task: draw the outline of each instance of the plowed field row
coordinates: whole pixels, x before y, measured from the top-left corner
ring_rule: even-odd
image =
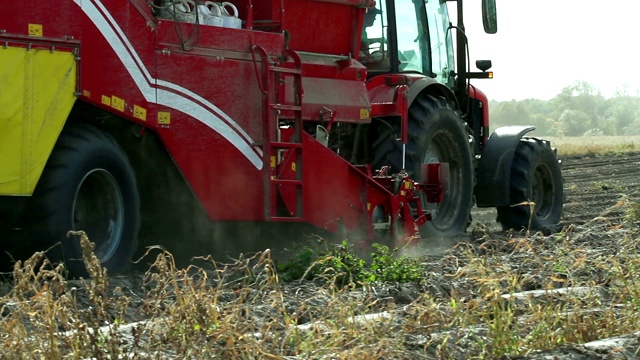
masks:
[[[636,201],[640,200],[640,154],[625,154],[627,155],[611,156],[604,158],[594,158],[584,157],[563,159],[563,174],[565,181],[565,199],[563,223],[568,224],[582,224],[596,217],[601,216],[612,220],[617,220],[624,216],[623,212],[617,209],[614,205],[623,200]]]

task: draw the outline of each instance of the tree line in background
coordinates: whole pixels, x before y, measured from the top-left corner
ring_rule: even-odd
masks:
[[[489,105],[491,129],[507,125],[532,125],[536,127],[536,134],[540,136],[588,136],[611,135],[640,135],[640,94],[629,94],[626,89],[620,90],[611,98],[606,98],[590,84],[582,80],[562,89],[561,93],[550,100],[527,99],[518,101],[490,101]]]

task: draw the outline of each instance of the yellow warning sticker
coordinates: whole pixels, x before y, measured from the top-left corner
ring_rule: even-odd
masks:
[[[32,23],[28,24],[28,34],[29,36],[38,37],[43,37],[43,26],[40,24],[30,24]]]
[[[363,108],[365,109],[360,109],[360,120],[362,120],[369,119],[370,115],[369,109]]]
[[[133,115],[134,117],[144,121],[146,121],[147,114],[147,110],[144,108],[137,105],[134,105],[133,110]]]
[[[111,106],[111,97],[110,97],[103,95],[102,94],[101,100],[102,104],[103,104],[107,106]]]
[[[270,159],[270,164],[271,168],[275,168],[276,166],[276,158],[275,156],[271,156]]]
[[[87,90],[83,90],[82,92],[82,96],[89,98],[91,97],[91,92]]]
[[[291,169],[292,171],[296,171],[296,164],[294,161],[291,165]]]
[[[412,184],[411,183],[407,181],[406,183],[405,181],[405,189],[410,189],[412,188]]]
[[[370,211],[371,209],[371,203],[367,203],[367,211]]]
[[[125,107],[125,103],[124,99],[118,97],[114,95],[111,98],[111,107],[117,110],[124,112]]]
[[[163,125],[169,125],[171,122],[171,116],[170,112],[166,111],[159,111],[157,114],[157,118],[158,124]]]

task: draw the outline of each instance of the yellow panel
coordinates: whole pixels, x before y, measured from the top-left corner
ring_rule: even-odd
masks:
[[[146,121],[147,114],[147,110],[144,108],[140,106],[136,105],[134,105],[133,112],[133,116],[141,120]]]
[[[43,26],[40,24],[28,24],[28,32],[29,36],[40,37],[44,36],[43,35]]]
[[[114,95],[112,95],[111,100],[111,107],[122,112],[125,110],[125,100]]]
[[[157,120],[158,124],[163,125],[169,125],[171,122],[171,116],[170,112],[160,111],[157,114]]]
[[[14,47],[0,48],[0,88],[0,195],[28,195],[32,194],[49,156],[75,101],[76,77],[76,64],[72,53],[60,51],[37,50]]]

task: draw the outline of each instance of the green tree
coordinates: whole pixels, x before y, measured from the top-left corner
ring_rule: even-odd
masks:
[[[588,130],[605,128],[606,99],[589,83],[582,81],[578,81],[566,87],[554,98],[551,101],[554,106],[558,120],[564,123],[567,136],[579,136]]]
[[[501,102],[493,101],[489,103],[491,129],[501,126],[512,125],[532,125],[536,127],[536,135],[545,136],[575,136],[624,135],[640,135],[640,93],[630,94],[625,87],[616,93],[615,97],[607,99],[589,83],[582,81],[578,81],[566,87],[557,95],[549,101],[534,99],[527,99],[519,101],[513,100]]]
[[[592,126],[592,117],[584,111],[572,109],[565,109],[562,113],[559,118],[559,122],[563,124],[564,130],[564,135],[571,136],[581,136],[589,130],[594,129]]]
[[[640,97],[629,95],[626,89],[616,93],[616,96],[608,100],[608,119],[613,125],[616,135],[626,135],[637,134],[638,122],[640,119]]]

